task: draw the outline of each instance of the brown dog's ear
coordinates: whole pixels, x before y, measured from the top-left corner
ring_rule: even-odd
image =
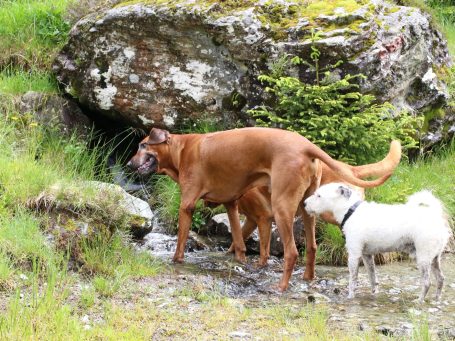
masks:
[[[168,140],[170,135],[168,131],[159,129],[157,128],[152,128],[149,135],[148,142],[150,144],[159,144],[164,142]]]

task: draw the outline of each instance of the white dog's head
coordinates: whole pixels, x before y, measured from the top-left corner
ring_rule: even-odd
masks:
[[[312,215],[320,215],[324,213],[332,213],[335,217],[343,215],[349,208],[351,205],[362,198],[357,191],[350,188],[346,185],[341,183],[330,183],[322,186],[311,196],[304,201],[305,210]]]

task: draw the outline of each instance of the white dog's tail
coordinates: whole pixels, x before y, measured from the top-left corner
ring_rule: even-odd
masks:
[[[452,231],[451,220],[443,203],[437,198],[428,190],[423,190],[412,195],[408,197],[407,205],[411,205],[415,207],[427,207],[433,210],[439,214],[443,218],[445,226],[447,227],[450,232]]]
[[[436,210],[442,214],[446,211],[445,210],[444,206],[441,201],[434,196],[429,190],[425,190],[418,192],[408,197],[407,204],[409,205],[423,207],[428,207],[433,209]]]

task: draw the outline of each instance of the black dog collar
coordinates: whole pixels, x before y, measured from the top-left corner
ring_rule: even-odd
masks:
[[[357,208],[362,202],[360,199],[359,201],[358,201],[350,207],[346,214],[345,214],[340,226],[341,230],[343,230],[344,225],[346,222],[351,216],[355,211]]]

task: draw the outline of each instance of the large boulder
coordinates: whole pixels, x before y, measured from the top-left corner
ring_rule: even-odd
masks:
[[[316,43],[321,53],[321,65],[333,64],[340,59],[344,62],[335,73],[363,73],[366,77],[361,83],[361,91],[374,93],[381,101],[390,101],[400,108],[415,110],[443,105],[447,98],[447,91],[439,76],[450,62],[445,40],[432,24],[429,15],[416,8],[398,6],[381,0],[329,2],[320,1],[250,0],[244,2],[185,0],[164,1],[148,0],[143,3],[131,2],[119,3],[116,7],[86,16],[73,27],[68,42],[55,60],[54,69],[58,79],[67,92],[93,111],[137,127],[163,126],[170,129],[206,114],[230,124],[245,116],[246,110],[262,102],[265,92],[257,78],[260,74],[269,72],[276,61],[285,54],[296,55],[308,60],[312,43],[310,38],[312,28],[320,32],[321,39]],[[305,64],[291,69],[291,74],[307,80],[314,77]]]

